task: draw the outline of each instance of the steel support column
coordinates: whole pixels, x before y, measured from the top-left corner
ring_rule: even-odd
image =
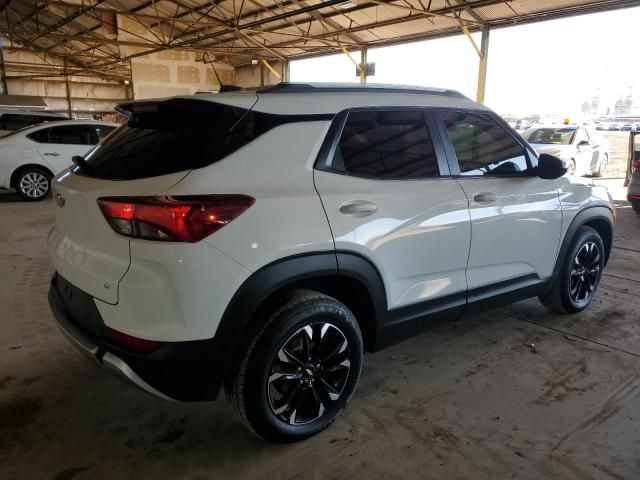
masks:
[[[68,114],[69,118],[73,118],[72,114],[73,110],[72,105],[70,88],[69,77],[67,67],[67,60],[65,57],[64,62],[64,73],[66,92],[67,106]]]
[[[361,58],[360,79],[360,83],[365,84],[367,83],[367,61],[368,63],[367,56],[368,50],[366,46],[361,48]]]
[[[485,97],[487,68],[489,48],[490,26],[485,24],[482,30],[482,35],[479,59],[479,63],[477,87],[477,103],[484,103]]]

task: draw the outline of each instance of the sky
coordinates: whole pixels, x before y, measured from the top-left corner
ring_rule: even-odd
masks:
[[[584,101],[598,94],[602,108],[614,104],[621,94],[626,95],[632,87],[638,113],[640,114],[640,38],[638,32],[640,21],[640,7],[491,30],[485,103],[499,113],[519,115],[539,114],[548,115],[577,115]],[[452,37],[368,50],[368,62],[376,62],[376,74],[367,80],[371,83],[391,83],[449,88],[458,90],[475,100],[477,84],[478,57],[467,37],[462,35]],[[291,81],[357,81],[355,67],[344,54],[293,61],[290,67]],[[359,52],[352,52],[356,62],[360,60]],[[474,37],[479,46],[481,36],[478,32]]]

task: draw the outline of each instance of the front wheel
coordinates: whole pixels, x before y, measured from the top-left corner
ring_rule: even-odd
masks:
[[[593,173],[594,178],[595,177],[603,177],[606,172],[608,165],[608,155],[605,153],[601,153],[601,157],[599,162],[597,171]]]
[[[583,226],[577,233],[569,250],[563,262],[559,273],[554,282],[547,291],[538,298],[548,308],[559,313],[577,313],[588,307],[592,301],[598,288],[604,267],[605,251],[602,239],[597,231],[591,227]]]
[[[51,187],[51,178],[48,172],[42,169],[36,168],[27,168],[18,174],[15,183],[15,187],[18,193],[24,200],[31,201],[38,201],[44,199],[49,194]]]
[[[227,397],[242,422],[259,436],[268,440],[285,443],[301,440],[319,432],[331,424],[343,411],[353,394],[360,376],[363,351],[363,341],[359,327],[351,311],[339,301],[315,291],[298,290],[271,314],[263,327],[251,341],[237,367],[225,385]]]

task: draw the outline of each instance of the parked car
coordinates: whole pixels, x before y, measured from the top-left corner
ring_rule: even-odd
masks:
[[[47,122],[35,126],[24,128],[0,139],[0,188],[14,188],[23,199],[33,201],[42,200],[49,195],[52,177],[70,165],[74,156],[81,155],[116,128],[116,124],[102,122],[65,120],[51,124]]]
[[[53,186],[57,219],[47,241],[55,271],[49,294],[50,307],[69,340],[94,361],[156,396],[182,401],[213,400],[223,385],[238,418],[259,436],[278,442],[301,440],[326,428],[342,413],[357,387],[364,351],[374,351],[426,328],[433,319],[455,319],[499,304],[537,295],[553,311],[572,314],[586,309],[594,297],[612,245],[615,207],[605,187],[566,176],[562,162],[550,155],[539,155],[495,113],[454,91],[401,87],[282,84],[255,92],[208,94],[163,100],[128,102],[118,108],[131,115],[129,121],[86,155],[85,159],[57,176]]]
[[[57,121],[69,119],[69,118],[61,114],[51,112],[8,109],[0,109],[0,137],[3,137],[17,130],[30,126],[39,124],[48,121]]]
[[[633,124],[629,123],[623,123],[620,129],[622,131],[631,131],[633,128],[634,127]]]
[[[615,123],[610,123],[608,126],[608,130],[611,131],[620,131],[621,129],[621,124]]]
[[[597,123],[595,127],[596,130],[599,131],[604,131],[608,130],[608,125],[604,123]]]
[[[539,153],[546,153],[556,156],[562,160],[567,170],[567,175],[591,175],[599,177],[605,173],[609,159],[609,144],[599,132],[579,126],[564,126],[560,127],[543,127],[531,129],[521,134]]]
[[[636,212],[640,213],[640,130],[630,132],[628,153],[629,157],[628,162],[628,166],[624,186],[627,187],[627,200],[631,203],[632,207]]]

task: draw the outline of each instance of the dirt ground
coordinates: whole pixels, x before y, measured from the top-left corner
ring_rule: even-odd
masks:
[[[615,248],[594,305],[583,314],[561,317],[548,313],[534,298],[468,320],[436,326],[422,335],[365,358],[363,376],[356,395],[343,417],[321,435],[296,445],[270,445],[254,437],[238,424],[225,402],[185,404],[166,402],[146,395],[100,370],[70,346],[56,327],[45,300],[51,271],[44,243],[52,221],[52,203],[23,204],[11,193],[0,195],[0,353],[0,476],[3,480],[166,479],[422,479],[632,479],[640,476],[640,292],[640,216],[621,202]]]

